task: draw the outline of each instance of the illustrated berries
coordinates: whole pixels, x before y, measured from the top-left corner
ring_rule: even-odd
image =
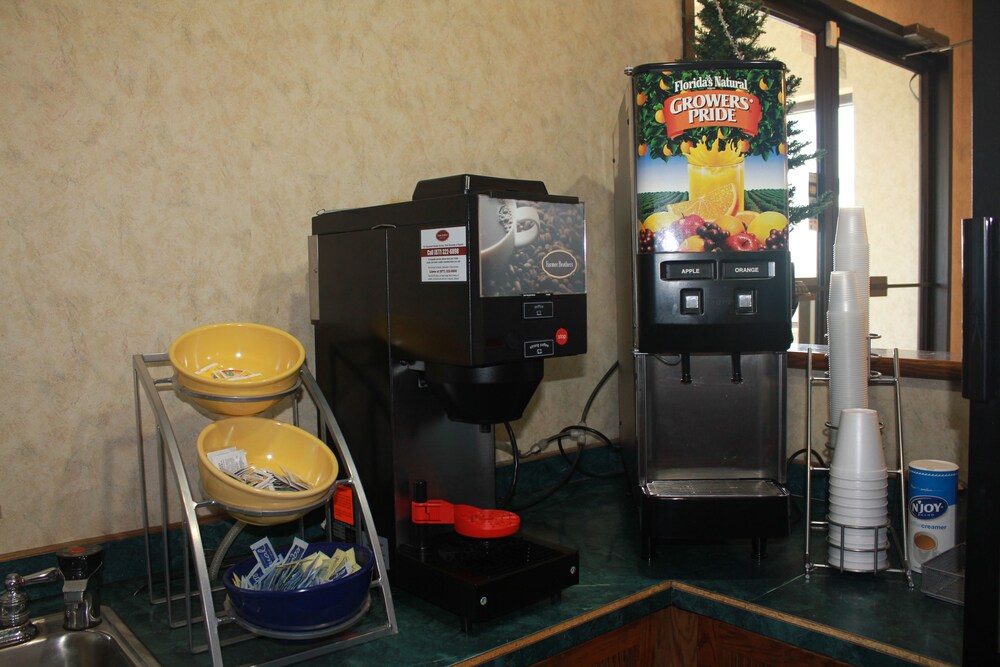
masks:
[[[788,238],[788,227],[781,229],[775,229],[771,231],[768,237],[765,241],[765,248],[771,250],[778,250],[787,248]]]
[[[639,229],[639,237],[638,241],[640,253],[646,253],[653,252],[654,233],[650,230],[645,228]]]
[[[724,248],[724,244],[730,235],[728,231],[721,229],[716,223],[707,223],[697,229],[697,235],[704,240],[704,251],[708,252],[711,251]]]

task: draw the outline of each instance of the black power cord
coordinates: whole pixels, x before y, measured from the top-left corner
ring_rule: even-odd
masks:
[[[508,420],[503,422],[509,438],[512,451],[513,462],[512,467],[512,477],[507,492],[501,499],[496,502],[499,509],[506,509],[513,498],[516,489],[520,460],[520,455],[516,438],[511,425]]]
[[[524,505],[510,508],[513,511],[520,511],[538,504],[569,483],[576,472],[592,478],[611,478],[621,476],[623,472],[607,473],[592,473],[581,468],[580,464],[586,441],[578,441],[576,456],[571,459],[564,448],[562,439],[580,431],[598,438],[609,448],[620,453],[621,447],[600,431],[585,425],[585,421],[598,394],[619,366],[616,360],[604,374],[593,389],[584,407],[579,424],[566,427],[556,434],[548,437],[543,441],[547,447],[553,441],[557,443],[560,454],[571,465],[563,478],[543,492],[541,496]],[[498,500],[498,508],[507,509],[515,496],[521,457],[514,432],[509,422],[504,421],[504,425],[510,441],[513,460],[512,478],[505,495]],[[541,447],[538,452],[545,448]]]

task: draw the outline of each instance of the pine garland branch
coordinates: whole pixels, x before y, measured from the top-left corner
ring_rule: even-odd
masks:
[[[692,44],[696,60],[706,61],[729,60],[762,61],[773,60],[774,47],[761,46],[758,42],[765,32],[764,27],[768,13],[763,7],[763,0],[699,0],[700,8],[696,15],[698,19]],[[823,152],[804,153],[807,144],[794,138],[802,132],[795,125],[795,121],[787,121],[787,157],[789,169],[800,167],[810,160],[822,158]],[[833,192],[822,192],[815,201],[806,206],[790,206],[794,188],[789,188],[789,221],[791,225],[802,220],[816,217],[833,202]],[[802,82],[801,78],[786,71],[785,84],[785,109],[786,117],[794,107],[792,100]]]

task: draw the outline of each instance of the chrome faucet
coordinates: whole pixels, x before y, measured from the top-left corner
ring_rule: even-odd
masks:
[[[61,575],[57,568],[48,568],[39,572],[23,577],[15,573],[8,574],[5,578],[4,585],[4,591],[0,599],[0,648],[29,641],[37,635],[37,629],[30,621],[30,613],[28,607],[28,597],[23,591],[24,587],[36,584],[57,581]]]
[[[100,591],[103,572],[103,551],[98,546],[75,546],[62,549],[56,553],[59,566],[59,570],[64,580],[63,588],[64,608],[64,628],[68,630],[83,630],[101,623],[101,614]]]
[[[37,635],[37,630],[31,622],[27,596],[23,589],[28,586],[63,580],[64,616],[64,628],[68,630],[83,630],[97,625],[101,620],[100,590],[103,566],[103,551],[97,546],[81,547],[68,547],[57,552],[58,568],[53,567],[25,576],[14,573],[8,574],[4,581],[4,590],[0,596],[0,648],[30,641]]]

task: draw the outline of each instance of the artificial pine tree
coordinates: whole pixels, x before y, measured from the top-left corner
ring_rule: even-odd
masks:
[[[698,22],[692,44],[696,61],[729,60],[760,61],[773,60],[774,47],[759,46],[758,41],[764,33],[764,25],[767,15],[760,0],[698,0],[700,8],[697,14]],[[801,133],[794,121],[787,121],[787,160],[789,169],[799,167],[809,160],[820,157],[822,153],[802,153],[807,145],[795,138]],[[814,218],[833,201],[833,192],[819,193],[815,202],[804,206],[789,206],[789,222],[793,224],[805,219]],[[787,118],[794,106],[794,95],[801,83],[801,78],[786,71],[785,82],[785,110]],[[790,187],[788,195],[790,202],[795,189]]]

